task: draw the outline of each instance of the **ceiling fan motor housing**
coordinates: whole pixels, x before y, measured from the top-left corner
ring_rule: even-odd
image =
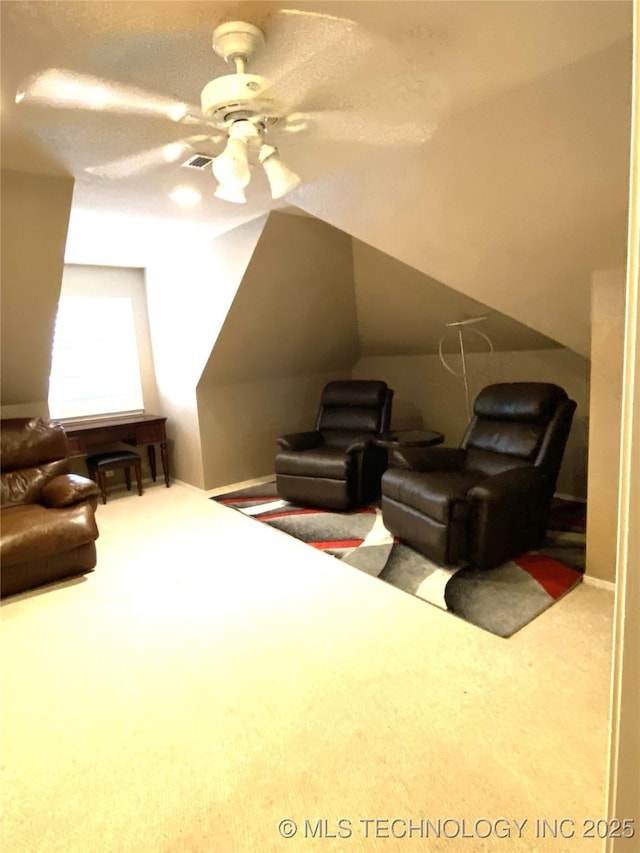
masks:
[[[236,121],[242,119],[258,119],[269,125],[278,120],[279,112],[276,103],[266,93],[270,86],[269,81],[257,75],[243,73],[223,76],[210,81],[201,92],[201,105],[203,114],[219,128],[227,129]]]

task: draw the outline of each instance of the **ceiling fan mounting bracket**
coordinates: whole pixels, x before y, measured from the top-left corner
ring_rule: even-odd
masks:
[[[248,23],[236,21],[225,23],[217,27],[213,33],[213,50],[228,62],[232,62],[236,58],[241,58],[246,62],[260,49],[264,46],[265,40],[263,32],[257,27]]]

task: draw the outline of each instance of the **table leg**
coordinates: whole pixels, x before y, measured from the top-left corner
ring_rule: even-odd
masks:
[[[153,482],[156,482],[156,467],[155,446],[152,444],[148,444],[148,456],[151,473]]]
[[[165,482],[167,489],[170,485],[169,468],[167,447],[167,443],[167,441],[160,442],[161,459]]]

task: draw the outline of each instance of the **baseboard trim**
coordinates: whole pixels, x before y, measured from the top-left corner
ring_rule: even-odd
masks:
[[[207,493],[202,489],[191,484],[176,478],[172,478],[171,481],[172,484],[176,484],[180,486],[201,496],[206,496]]]
[[[616,586],[614,582],[606,580],[585,574],[583,577],[583,583],[589,586],[600,589],[604,589],[608,591],[614,592]]]
[[[584,496],[576,496],[564,493],[560,493],[556,492],[553,497],[564,500],[573,501],[581,503],[586,504],[587,500]]]
[[[274,474],[272,473],[264,476],[248,480],[229,484],[205,491],[204,494],[208,497],[215,497],[224,493],[267,483],[274,480]]]

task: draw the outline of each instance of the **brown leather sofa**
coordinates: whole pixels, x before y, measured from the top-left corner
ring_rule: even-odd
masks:
[[[280,448],[275,458],[276,486],[279,497],[294,503],[331,509],[344,510],[370,503],[380,496],[380,480],[387,463],[387,450],[372,444],[372,437],[389,429],[393,396],[393,392],[384,381],[376,380],[337,380],[327,384],[323,391],[317,416],[315,430],[289,434],[276,439]]]
[[[480,569],[491,568],[540,545],[546,533],[547,518],[576,405],[559,386],[547,383],[501,383],[484,388],[475,400],[473,416],[459,448],[444,447],[408,448],[394,453],[391,466],[382,477],[382,510],[385,527],[402,541],[441,565],[453,566],[465,563]]]
[[[90,479],[70,473],[66,435],[61,424],[38,418],[2,419],[0,424],[1,464],[0,488],[0,593],[3,597],[88,571],[96,565],[96,540],[99,536],[95,518],[98,492],[98,486]]]

